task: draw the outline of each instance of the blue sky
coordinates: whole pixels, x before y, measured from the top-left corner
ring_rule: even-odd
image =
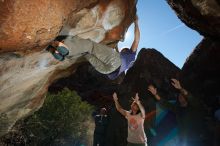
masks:
[[[165,0],[138,0],[137,9],[137,13],[139,17],[139,25],[141,33],[141,38],[138,50],[144,47],[149,48],[155,48],[176,65],[181,69],[186,59],[190,54],[196,46],[203,38],[199,33],[191,29],[179,20],[175,13],[169,6]],[[119,48],[127,46],[131,46],[133,39],[133,23],[129,28],[126,37],[125,41],[119,43]]]

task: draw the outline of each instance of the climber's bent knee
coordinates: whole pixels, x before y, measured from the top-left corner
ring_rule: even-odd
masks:
[[[85,57],[95,69],[99,72],[103,74],[108,74],[114,71],[119,68],[121,64],[120,55],[114,55],[116,56],[109,55],[112,57],[107,58],[109,59],[105,61],[107,62],[103,62],[99,60],[96,56],[90,54],[86,54],[88,55],[85,55]]]

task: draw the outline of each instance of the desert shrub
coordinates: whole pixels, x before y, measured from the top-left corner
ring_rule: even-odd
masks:
[[[86,102],[81,100],[81,97],[78,96],[76,92],[66,88],[60,92],[56,94],[52,94],[48,93],[42,108],[24,121],[23,130],[25,134],[28,139],[30,145],[65,145],[78,146],[86,143],[86,139],[88,130],[88,121],[91,120],[91,116],[93,111],[93,107]]]

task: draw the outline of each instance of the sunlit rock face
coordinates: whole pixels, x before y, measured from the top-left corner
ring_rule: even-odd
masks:
[[[62,1],[58,0],[52,0],[44,1],[38,0],[28,1],[2,0],[0,3],[0,39],[0,82],[0,135],[5,134],[17,120],[39,109],[43,102],[49,85],[55,80],[61,77],[66,76],[74,72],[79,64],[85,61],[83,58],[71,58],[61,62],[56,60],[46,51],[43,49],[59,34],[64,34],[77,35],[83,38],[87,38],[110,46],[115,46],[119,40],[123,39],[126,30],[133,21],[136,11],[136,0],[131,0],[127,1],[121,0],[89,0],[66,0]]]
[[[220,4],[219,0],[188,0],[186,1],[168,0],[168,2],[170,5],[175,11],[177,15],[185,24],[199,32],[201,34],[207,37],[209,36],[210,37],[220,38]]]
[[[182,69],[182,73],[181,77],[184,84],[187,89],[193,93],[193,94],[202,98],[202,96],[207,103],[212,106],[215,101],[216,103],[217,98],[220,94],[219,79],[220,68],[219,61],[220,63],[219,57],[220,53],[219,49],[220,45],[220,4],[219,0],[190,0],[186,1],[168,0],[168,2],[175,11],[177,15],[185,24],[194,29],[204,36],[204,38],[198,45],[186,61]]]
[[[71,14],[73,15],[79,10],[97,2],[97,0],[89,0],[91,1],[83,0],[62,0],[64,1],[56,0],[49,0],[45,1],[41,0],[36,0],[30,1],[26,0],[22,1],[12,0],[2,0],[0,3],[1,10],[0,11],[0,46],[1,52],[9,51],[28,50],[32,51],[32,50],[47,44],[50,41],[56,36],[63,25]]]
[[[83,9],[76,14],[70,16],[70,22],[67,23],[66,27],[66,31],[67,31],[72,35],[77,35],[83,38],[89,38],[96,42],[100,42],[103,41],[104,43],[116,45],[117,41],[119,40],[123,40],[124,38],[124,34],[120,32],[126,32],[127,27],[125,25],[130,24],[134,17],[134,14],[132,10],[134,5],[134,2],[130,0],[126,2],[121,0],[110,1],[108,0],[109,1],[102,0],[104,1],[100,1],[100,4],[91,9]],[[75,27],[73,28],[68,31],[68,27]],[[83,18],[79,20],[78,19],[83,16]],[[60,32],[65,34],[65,31]]]

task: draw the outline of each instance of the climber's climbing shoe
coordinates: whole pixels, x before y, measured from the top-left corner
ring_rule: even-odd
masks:
[[[63,61],[64,60],[64,56],[60,53],[53,47],[50,45],[45,49],[52,54],[54,58],[60,61]]]
[[[64,56],[62,55],[57,51],[56,51],[51,54],[55,57],[54,58],[60,61],[63,61],[64,60]]]
[[[66,56],[69,54],[69,50],[65,47],[63,46],[59,46],[56,48],[59,53],[63,56],[65,57]]]

